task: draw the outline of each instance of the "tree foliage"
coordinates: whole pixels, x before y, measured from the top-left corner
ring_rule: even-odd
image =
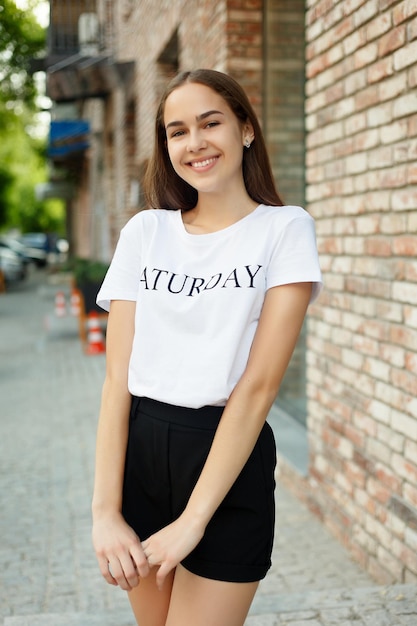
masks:
[[[33,107],[35,102],[36,90],[33,77],[29,72],[31,59],[39,55],[45,49],[45,31],[36,20],[32,11],[19,9],[13,0],[2,0],[0,7],[0,101],[6,109],[13,109],[16,104]]]
[[[46,42],[46,33],[37,21],[30,7],[36,4],[36,0],[29,1],[27,10],[19,9],[13,0],[0,0],[0,228],[15,228],[23,230],[58,230],[62,224],[62,207],[59,201],[41,201],[36,198],[35,189],[37,183],[43,182],[47,179],[45,149],[46,139],[35,138],[29,130],[36,126],[37,102],[37,92],[36,83],[30,71],[31,61],[44,51]]]

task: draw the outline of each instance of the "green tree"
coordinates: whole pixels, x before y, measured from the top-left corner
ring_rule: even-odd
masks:
[[[36,89],[33,77],[29,72],[31,60],[44,50],[46,38],[44,30],[36,20],[31,10],[23,10],[17,7],[13,0],[2,0],[0,7],[0,106],[2,106],[1,117],[3,117],[3,113],[9,111],[13,111],[17,105],[19,110],[23,104],[33,108],[35,105]]]
[[[37,21],[31,8],[36,4],[36,0],[28,1],[28,10],[22,10],[11,0],[1,0],[0,9],[0,228],[18,228],[24,231],[31,230],[62,230],[63,208],[59,201],[41,201],[36,198],[35,185],[47,180],[46,163],[46,139],[40,139],[33,134],[32,130],[36,125],[36,115],[38,111],[36,82],[30,71],[32,59],[44,52],[46,41],[46,33]]]

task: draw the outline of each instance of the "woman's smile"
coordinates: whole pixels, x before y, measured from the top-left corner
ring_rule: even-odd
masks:
[[[203,159],[190,161],[188,164],[189,165],[194,169],[196,169],[202,171],[202,170],[206,171],[207,169],[211,169],[211,166],[215,164],[219,158],[220,157],[216,156],[214,157],[205,158]]]

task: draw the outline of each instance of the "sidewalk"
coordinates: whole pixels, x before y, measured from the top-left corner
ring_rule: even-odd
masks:
[[[0,623],[4,626],[135,626],[124,592],[106,585],[99,574],[90,541],[90,502],[92,486],[95,430],[105,363],[104,355],[86,356],[81,350],[75,318],[55,318],[53,297],[60,286],[47,281],[42,272],[34,272],[28,284],[19,286],[0,296],[0,490],[1,494],[0,533]],[[261,585],[252,607],[246,626],[417,626],[417,588],[413,585],[379,587],[351,560],[346,552],[310,512],[278,483],[277,490],[277,527],[272,569]]]

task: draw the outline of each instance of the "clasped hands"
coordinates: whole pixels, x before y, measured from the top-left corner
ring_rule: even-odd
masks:
[[[94,521],[93,534],[93,542],[102,575],[109,584],[119,586],[128,592],[139,584],[140,578],[146,577],[152,567],[158,567],[156,578],[157,587],[161,590],[166,577],[196,546],[204,535],[204,530],[193,524],[182,515],[176,520],[142,542],[130,526],[126,523],[121,514]]]

